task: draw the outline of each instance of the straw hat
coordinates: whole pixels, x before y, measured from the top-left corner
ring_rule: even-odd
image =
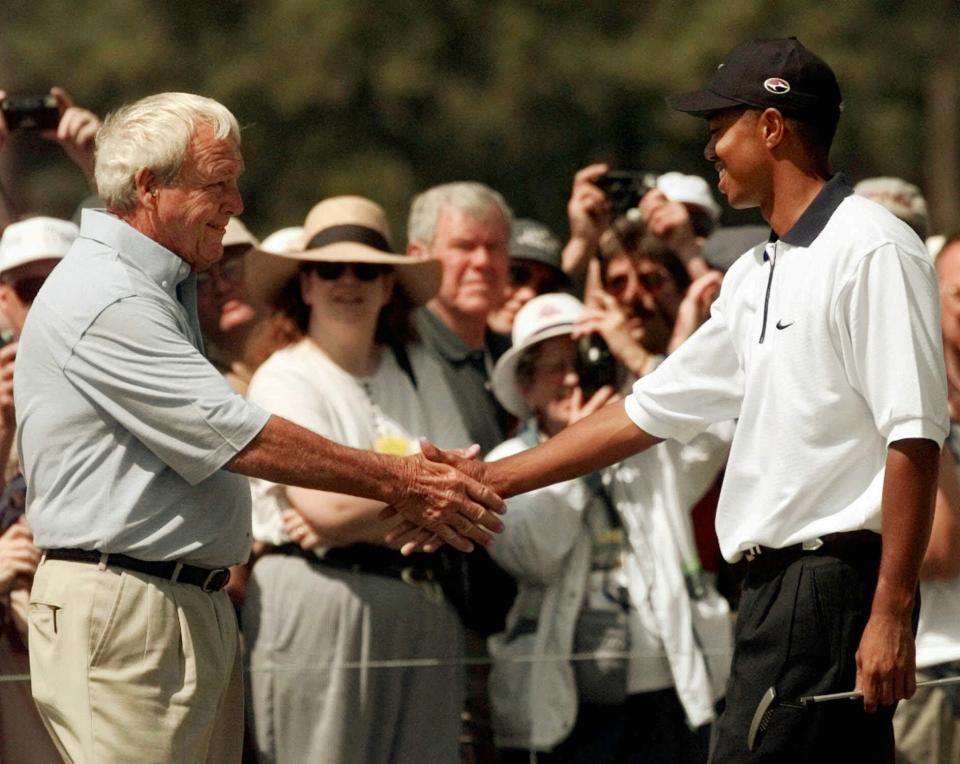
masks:
[[[493,370],[491,382],[494,394],[503,407],[512,414],[523,420],[532,414],[519,387],[516,377],[517,364],[527,349],[543,341],[557,336],[570,335],[584,308],[583,302],[566,293],[551,293],[535,297],[522,306],[515,318],[511,335],[513,346],[501,356]]]
[[[360,196],[338,196],[321,201],[312,208],[305,221],[302,236],[298,244],[284,251],[272,252],[257,249],[249,253],[246,259],[246,277],[248,288],[254,297],[265,302],[272,302],[287,282],[297,274],[301,262],[371,263],[388,265],[396,267],[397,283],[416,305],[423,305],[438,291],[441,278],[441,266],[438,260],[417,258],[391,252],[389,228],[384,210],[378,204]]]

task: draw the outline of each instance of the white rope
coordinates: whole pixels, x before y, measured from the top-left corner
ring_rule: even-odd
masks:
[[[665,659],[665,655],[661,654],[614,651],[598,651],[593,653],[578,653],[562,655],[520,655],[494,659],[488,656],[445,658],[414,658],[349,661],[323,666],[296,664],[277,665],[269,661],[264,661],[250,667],[247,673],[284,673],[291,672],[413,668],[431,668],[457,666],[480,666],[498,663],[526,664],[556,662],[573,662],[597,659]],[[27,682],[31,679],[29,673],[18,675],[0,675],[0,683]],[[699,653],[703,655],[730,655],[727,651],[713,650],[704,650]]]

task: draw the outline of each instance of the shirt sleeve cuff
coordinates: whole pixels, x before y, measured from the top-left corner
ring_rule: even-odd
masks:
[[[243,403],[247,410],[244,422],[231,428],[228,438],[225,438],[221,445],[212,451],[208,458],[197,461],[190,467],[179,470],[182,476],[192,485],[196,485],[221,469],[241,451],[257,436],[271,417],[271,413],[244,399]]]
[[[678,441],[683,444],[689,443],[701,430],[700,426],[684,427],[675,422],[671,423],[653,417],[643,407],[635,393],[632,393],[626,397],[624,405],[627,415],[635,425],[652,436],[663,439],[670,439]]]
[[[938,446],[942,446],[948,434],[948,430],[939,422],[927,418],[922,419],[914,419],[897,422],[890,427],[886,435],[886,442],[888,447],[895,441],[907,439],[927,439],[935,442]]]

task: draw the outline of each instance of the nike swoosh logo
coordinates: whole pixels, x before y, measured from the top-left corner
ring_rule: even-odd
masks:
[[[779,330],[782,330],[791,326],[796,322],[792,321],[788,323],[783,323],[783,319],[779,319],[775,327]]]

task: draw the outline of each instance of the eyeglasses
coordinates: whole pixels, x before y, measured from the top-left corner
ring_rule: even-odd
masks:
[[[360,281],[367,282],[373,281],[381,275],[394,271],[390,265],[371,263],[311,262],[306,264],[306,269],[312,271],[322,280],[333,281],[342,277],[348,269],[352,271],[355,278]]]
[[[655,271],[635,274],[638,282],[645,291],[652,295],[658,294],[668,282],[668,276],[661,272]],[[607,292],[616,296],[623,294],[629,286],[630,277],[626,274],[618,274],[606,280],[605,287]]]
[[[244,271],[244,258],[240,256],[226,258],[213,265],[206,271],[201,272],[197,274],[197,288],[201,291],[212,287],[215,273],[221,280],[227,280],[235,284],[242,282]]]

